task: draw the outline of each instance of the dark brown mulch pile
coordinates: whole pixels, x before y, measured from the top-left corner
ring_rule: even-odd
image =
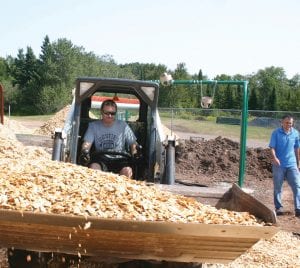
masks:
[[[201,139],[181,140],[176,149],[176,170],[177,180],[182,180],[186,181],[190,179],[194,183],[205,184],[203,185],[211,186],[216,183],[225,182],[229,183],[236,182],[239,174],[240,156],[240,148],[239,143],[233,141],[227,138],[217,137],[216,139],[208,140]],[[271,167],[271,157],[269,149],[257,148],[248,148],[246,154],[246,164],[245,175],[260,181],[272,178]]]

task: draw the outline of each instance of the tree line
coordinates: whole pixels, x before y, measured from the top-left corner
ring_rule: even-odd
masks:
[[[76,78],[85,76],[94,77],[107,77],[146,80],[158,80],[161,74],[165,72],[170,73],[175,80],[208,80],[207,76],[203,75],[201,67],[198,74],[189,74],[186,67],[185,63],[178,63],[175,70],[169,70],[165,64],[141,63],[134,63],[118,64],[111,55],[105,55],[99,56],[92,52],[88,52],[82,47],[74,45],[71,41],[64,38],[51,42],[47,34],[42,42],[40,55],[36,56],[30,46],[25,49],[19,49],[16,57],[8,56],[4,58],[0,57],[0,82],[4,88],[4,107],[6,111],[11,107],[12,114],[19,115],[50,114],[56,112],[71,102],[72,97],[71,92],[74,87]],[[216,76],[212,80],[249,80],[248,108],[252,110],[285,111],[298,111],[300,107],[300,74],[295,74],[292,79],[288,79],[283,68],[271,66],[258,71],[254,74],[248,75],[237,74],[233,76],[222,74]],[[201,108],[201,96],[214,96],[213,108],[220,109],[240,109],[242,104],[242,96],[243,92],[240,86],[230,85],[179,85],[161,86],[159,101],[159,107],[190,108]]]

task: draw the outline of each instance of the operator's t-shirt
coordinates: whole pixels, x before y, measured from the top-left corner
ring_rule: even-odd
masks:
[[[293,127],[289,133],[285,133],[282,127],[274,130],[271,136],[269,147],[275,149],[275,152],[277,157],[280,161],[280,166],[285,168],[290,167],[297,166],[295,153],[294,149],[299,148],[299,132],[295,129]]]
[[[94,143],[95,149],[97,151],[105,151],[124,152],[128,151],[129,147],[136,142],[136,138],[133,132],[126,122],[119,120],[114,121],[113,125],[108,127],[104,125],[100,119],[99,121],[95,121],[90,123],[84,137],[84,141],[91,143]]]

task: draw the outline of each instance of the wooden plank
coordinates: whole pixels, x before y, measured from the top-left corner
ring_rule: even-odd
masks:
[[[232,261],[243,253],[261,238],[271,238],[279,229],[275,227],[223,225],[194,224],[159,222],[146,222],[103,219],[92,217],[69,216],[23,212],[0,210],[0,246],[37,251],[77,254],[100,257],[106,257],[143,260],[160,260],[184,262],[197,262],[226,263]],[[87,222],[91,222],[91,227],[85,230],[84,227]]]

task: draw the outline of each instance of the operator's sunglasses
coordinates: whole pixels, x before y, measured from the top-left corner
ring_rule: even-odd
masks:
[[[103,111],[103,114],[108,115],[115,116],[116,114],[116,112]]]

